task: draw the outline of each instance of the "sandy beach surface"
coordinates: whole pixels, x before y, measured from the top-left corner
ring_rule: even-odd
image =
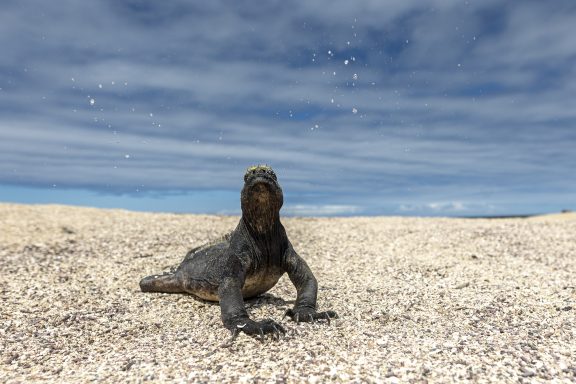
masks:
[[[262,382],[551,382],[565,383],[576,382],[576,214],[570,213],[525,219],[465,219],[381,217],[367,218],[289,218],[282,221],[295,248],[308,263],[319,281],[319,310],[335,310],[341,317],[330,324],[297,324],[283,319],[288,335],[279,341],[264,341],[241,334],[230,348],[221,346],[230,336],[222,325],[218,305],[200,301],[189,295],[140,293],[138,282],[144,276],[163,271],[180,262],[188,250],[234,229],[239,217],[141,213],[48,205],[40,206],[0,204],[0,382]],[[295,290],[286,275],[267,295],[246,302],[253,319],[271,318],[279,321],[295,299]]]

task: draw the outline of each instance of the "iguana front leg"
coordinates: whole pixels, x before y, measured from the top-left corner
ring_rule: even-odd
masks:
[[[232,337],[228,343],[234,340],[237,335],[241,332],[251,335],[260,335],[263,341],[265,334],[271,334],[276,338],[285,333],[284,327],[270,319],[266,319],[261,321],[255,321],[250,319],[245,308],[241,289],[242,285],[241,279],[234,277],[227,277],[220,283],[218,291],[220,301],[221,313],[221,317],[225,327],[229,329],[232,333]]]
[[[297,322],[313,322],[320,319],[325,319],[329,324],[331,318],[338,318],[336,312],[332,311],[316,312],[317,292],[317,281],[307,264],[293,249],[290,244],[284,256],[284,267],[290,278],[297,290],[297,298],[294,307],[286,311],[285,316],[289,316],[293,320]]]

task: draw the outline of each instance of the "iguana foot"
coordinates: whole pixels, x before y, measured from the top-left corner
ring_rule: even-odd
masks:
[[[248,319],[244,319],[240,320],[235,320],[232,324],[228,326],[232,333],[232,337],[226,344],[230,344],[237,336],[241,332],[251,335],[260,336],[261,341],[264,341],[265,335],[270,334],[273,338],[277,340],[286,333],[285,329],[281,325],[270,319],[266,319],[261,321],[255,321]]]
[[[330,320],[338,317],[338,315],[333,311],[316,312],[316,310],[312,308],[306,307],[301,307],[299,308],[289,309],[285,312],[284,317],[288,316],[294,321],[298,323],[303,322],[314,322],[318,320],[326,320],[328,324],[330,324]]]

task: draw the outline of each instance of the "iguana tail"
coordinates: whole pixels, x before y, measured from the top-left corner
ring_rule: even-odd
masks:
[[[154,275],[148,276],[144,278],[140,281],[140,287],[142,292],[151,292],[174,293],[181,293],[185,292],[182,287],[181,281],[176,274],[166,274],[162,275]]]

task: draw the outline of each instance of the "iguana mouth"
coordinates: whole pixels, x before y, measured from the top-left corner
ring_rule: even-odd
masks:
[[[254,187],[258,185],[267,184],[272,186],[277,186],[277,182],[269,176],[267,175],[258,175],[249,179],[249,183],[251,187]]]

